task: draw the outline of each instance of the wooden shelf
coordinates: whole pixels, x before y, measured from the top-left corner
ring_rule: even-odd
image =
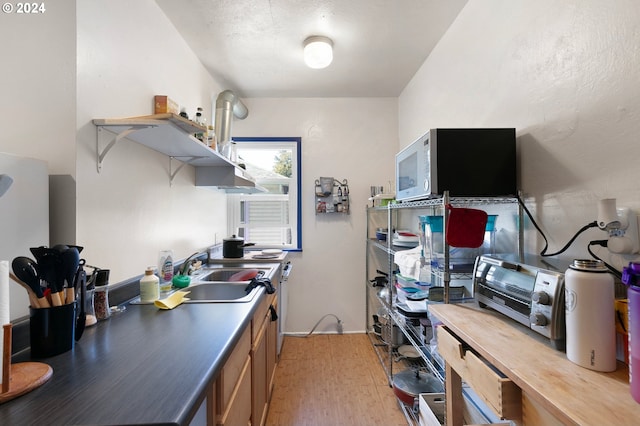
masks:
[[[254,179],[235,164],[193,136],[194,134],[208,131],[205,127],[177,115],[168,113],[127,118],[105,119],[94,119],[93,124],[97,126],[96,150],[97,171],[101,171],[106,155],[116,143],[125,138],[168,156],[181,162],[174,171],[172,163],[170,174],[171,183],[179,171],[186,163],[198,168],[211,168],[212,173],[200,173],[206,177],[198,180],[205,183],[196,183],[197,186],[211,186],[227,189],[256,187]],[[108,130],[113,136],[106,135],[104,130]],[[265,192],[261,188],[256,192]]]
[[[237,167],[233,163],[194,137],[193,134],[200,132],[206,132],[206,128],[184,118],[173,114],[158,114],[149,116],[115,119],[94,119],[93,122],[98,128],[99,133],[102,129],[106,129],[117,136],[108,145],[98,152],[100,164],[104,159],[105,155],[114,143],[125,137],[128,139],[176,159],[183,159],[188,163],[195,166],[218,166]]]

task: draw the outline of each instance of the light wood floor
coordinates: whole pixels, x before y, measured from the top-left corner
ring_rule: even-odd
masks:
[[[382,367],[366,334],[346,334],[342,335],[314,335],[304,338],[286,336],[277,368],[274,389],[267,420],[267,426],[345,426],[350,425],[361,426],[406,426],[407,422],[398,405],[392,389],[388,384]]]

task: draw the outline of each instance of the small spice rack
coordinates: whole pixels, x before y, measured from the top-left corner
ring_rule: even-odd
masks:
[[[315,180],[316,214],[350,214],[349,189],[347,179],[340,181],[331,177],[321,177]]]

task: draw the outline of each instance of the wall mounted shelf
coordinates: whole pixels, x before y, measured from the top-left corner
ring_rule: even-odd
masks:
[[[349,191],[348,183],[345,178],[342,182],[333,178],[322,178],[315,180],[316,214],[350,214]],[[330,181],[324,183],[322,179]]]
[[[252,177],[245,171],[210,147],[195,138],[193,134],[207,132],[206,128],[194,122],[174,114],[157,114],[147,116],[113,119],[94,119],[93,122],[97,129],[96,142],[96,158],[97,172],[101,171],[106,155],[119,141],[126,138],[170,157],[170,180],[171,184],[179,171],[187,164],[194,166],[196,170],[196,186],[209,186],[236,192],[264,192],[264,189],[257,185]],[[173,162],[174,158],[182,163],[174,169]]]

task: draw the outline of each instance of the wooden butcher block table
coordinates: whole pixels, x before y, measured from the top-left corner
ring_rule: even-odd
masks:
[[[481,309],[474,304],[436,304],[428,306],[431,313],[444,323],[437,331],[439,350],[446,363],[446,375],[447,425],[462,425],[461,394],[461,381],[465,381],[500,417],[525,425],[567,424],[582,425],[640,425],[640,405],[634,401],[630,394],[627,366],[619,361],[617,371],[610,373],[596,372],[577,365],[568,360],[565,353],[554,349],[548,340],[514,321],[491,310]]]

